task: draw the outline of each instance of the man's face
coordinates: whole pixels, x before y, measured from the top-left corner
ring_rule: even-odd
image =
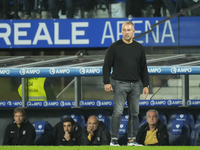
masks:
[[[147,115],[147,121],[149,125],[153,125],[157,124],[158,120],[158,117],[156,112],[148,112]]]
[[[123,39],[128,42],[130,42],[132,39],[135,32],[134,28],[132,24],[124,24],[122,27],[122,31]]]
[[[71,122],[63,122],[63,126],[64,132],[68,132],[69,134],[73,132],[74,128]]]
[[[25,118],[23,114],[19,112],[16,112],[14,115],[14,119],[17,125],[19,125],[24,122]]]
[[[87,123],[89,128],[93,131],[97,130],[98,126],[99,125],[98,120],[94,119],[89,119]]]

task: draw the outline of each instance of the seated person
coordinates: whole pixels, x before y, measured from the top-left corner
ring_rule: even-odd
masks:
[[[81,128],[79,124],[75,122],[72,118],[68,117],[66,117],[60,122],[56,124],[51,133],[48,141],[48,145],[67,145],[65,146],[81,145]]]
[[[99,121],[97,117],[93,115],[89,117],[87,122],[87,126],[84,127],[82,131],[82,145],[109,145],[111,140],[111,136],[107,126],[101,121]]]
[[[143,145],[160,145],[158,146],[165,145],[169,145],[169,138],[167,130],[166,125],[159,120],[158,117],[158,111],[153,109],[150,110],[148,110],[146,114],[147,119],[146,119],[147,121],[148,122],[141,126],[137,134],[136,138],[136,142]]]
[[[3,10],[2,14],[3,12],[3,18],[1,19],[20,19],[19,14],[18,16],[19,6],[19,1],[17,0],[1,0],[2,2],[1,1]],[[13,6],[14,14],[13,16],[11,15],[10,14],[10,2],[13,2]]]
[[[74,16],[74,0],[55,0],[49,0],[49,8],[51,12],[53,20],[54,19],[59,19],[58,12],[59,14],[60,6],[63,5],[63,1],[65,2],[66,7],[67,11],[66,15],[67,19],[72,19]]]
[[[3,144],[4,145],[34,145],[34,141],[36,137],[36,134],[35,129],[31,123],[26,119],[26,114],[24,109],[19,107],[14,109],[14,121],[10,124],[7,126],[4,137]]]

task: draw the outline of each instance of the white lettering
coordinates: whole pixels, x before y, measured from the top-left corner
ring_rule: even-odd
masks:
[[[102,37],[101,44],[104,44],[105,38],[111,38],[113,44],[114,40],[115,41],[112,29],[110,21],[106,21],[104,28],[103,36]],[[106,35],[107,27],[109,29],[110,35]]]
[[[54,23],[54,43],[57,44],[70,44],[70,40],[64,39],[66,40],[62,39],[64,40],[59,39],[59,23]]]
[[[31,40],[20,40],[19,37],[22,36],[26,37],[27,39],[27,31],[19,31],[20,28],[30,28],[31,26],[31,24],[29,23],[14,23],[14,44],[17,45],[31,45]]]
[[[52,45],[53,44],[50,36],[49,32],[45,23],[39,23],[39,26],[36,33],[35,37],[33,41],[33,45],[36,45],[39,40],[45,40],[49,43],[48,44]],[[41,35],[42,29],[44,31],[44,35]]]
[[[70,70],[68,69],[57,69],[56,72],[56,74],[65,74],[65,73],[69,74],[70,72]]]
[[[155,43],[159,43],[159,26],[156,26],[156,36],[153,30],[152,32],[152,36],[155,42]],[[151,27],[150,28],[151,25],[149,21],[145,21],[145,31],[148,31]],[[149,43],[149,36],[148,38],[149,34],[146,34],[146,43]],[[158,21],[159,20],[156,20],[156,24]]]
[[[10,36],[11,32],[11,28],[8,24],[4,23],[1,23],[0,26],[0,28],[5,28],[6,30],[6,32],[4,33],[0,33],[0,38],[3,38],[6,44],[7,45],[11,45],[11,43],[8,37]]]
[[[74,22],[70,23],[72,24],[72,36],[71,34],[72,40],[72,44],[89,44],[89,39],[77,39],[77,36],[84,36],[85,35],[85,31],[83,30],[81,30],[77,31],[76,28],[79,27],[88,27],[89,25],[88,24],[90,23],[86,22],[80,22],[82,23],[78,22]]]
[[[175,41],[172,29],[171,23],[168,19],[168,21],[166,21],[164,26],[163,33],[161,41],[161,43],[164,43],[164,38],[167,37],[171,37],[173,43],[175,43]],[[169,27],[169,29],[170,33],[168,34],[166,34],[167,27]]]
[[[117,21],[117,40],[118,40],[122,37],[120,37],[122,34],[121,30],[120,25],[124,23],[124,21]]]

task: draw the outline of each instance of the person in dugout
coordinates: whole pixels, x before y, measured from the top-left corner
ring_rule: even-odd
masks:
[[[28,78],[28,100],[31,101],[43,101],[52,100],[56,100],[56,96],[54,91],[53,86],[50,79],[48,78],[39,78],[35,77],[33,78]],[[21,97],[22,97],[22,84],[21,84],[18,89],[18,92]]]

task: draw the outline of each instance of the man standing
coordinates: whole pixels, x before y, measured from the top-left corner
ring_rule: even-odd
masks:
[[[169,145],[169,138],[167,130],[166,125],[159,120],[158,117],[158,111],[154,109],[150,109],[152,110],[147,111],[146,115],[147,119],[146,119],[147,121],[148,122],[141,126],[137,134],[136,140],[139,144],[146,145],[155,145],[164,146]]]
[[[51,135],[50,133],[50,137],[48,141],[48,145],[62,145],[66,146],[81,145],[81,128],[79,124],[75,122],[72,118],[68,117],[65,117],[61,122],[57,123],[53,129]]]
[[[87,126],[84,127],[82,131],[82,145],[109,145],[111,137],[110,138],[110,133],[107,126],[101,121],[99,121],[97,117],[93,115],[89,117],[87,122]]]
[[[103,68],[103,77],[104,87],[105,91],[109,92],[113,90],[114,96],[114,104],[113,113],[111,119],[111,141],[110,145],[119,146],[118,141],[118,135],[121,117],[123,113],[125,101],[127,100],[129,117],[128,126],[128,141],[127,145],[136,145],[138,144],[134,141],[136,137],[137,126],[138,122],[137,119],[139,112],[140,85],[140,79],[142,82],[144,87],[143,90],[143,94],[146,94],[145,99],[147,98],[149,91],[148,87],[149,85],[149,80],[146,61],[146,58],[143,46],[137,42],[133,40],[133,36],[135,32],[134,25],[131,21],[125,21],[122,26],[122,32],[123,38],[113,43],[109,48],[107,53],[105,57]],[[110,77],[111,67],[113,70],[112,74],[110,79]]]
[[[24,109],[19,107],[14,109],[14,122],[10,124],[7,126],[3,142],[3,145],[34,145],[34,141],[36,137],[36,134],[35,129],[31,123],[26,119],[26,114]]]

